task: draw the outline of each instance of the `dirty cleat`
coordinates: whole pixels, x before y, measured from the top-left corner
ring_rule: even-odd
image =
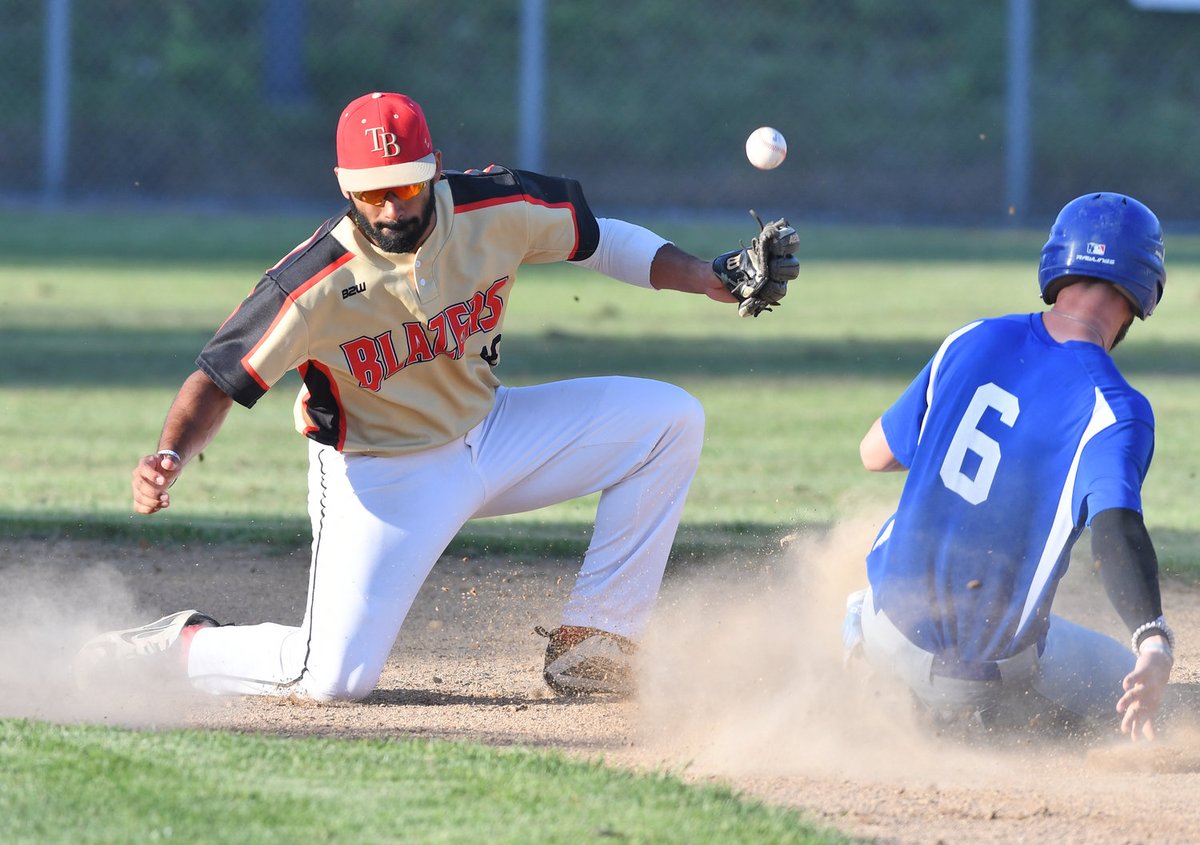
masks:
[[[100,634],[87,641],[77,654],[72,668],[77,685],[85,689],[101,685],[112,686],[135,682],[170,682],[186,676],[184,663],[185,651],[183,645],[198,628],[219,626],[218,621],[195,610],[184,610],[140,627]]]
[[[546,651],[543,677],[548,686],[558,695],[569,696],[596,694],[628,696],[634,691],[632,659],[637,645],[627,638],[590,627],[565,625],[550,631],[538,626],[534,629],[536,633],[549,639]]]

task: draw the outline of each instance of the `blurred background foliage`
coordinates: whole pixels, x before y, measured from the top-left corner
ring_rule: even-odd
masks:
[[[1168,220],[1199,221],[1200,157],[1190,153],[1200,135],[1200,15],[1141,11],[1123,0],[1032,0],[1028,207],[1009,210],[1005,184],[1009,3],[950,0],[744,0],[544,1],[544,171],[579,177],[602,214],[645,208],[707,213],[759,211],[837,222],[1042,223],[1069,198],[1096,188],[1123,191],[1143,199]],[[524,167],[518,148],[522,0],[209,0],[194,4],[168,0],[0,0],[0,196],[17,202],[42,195],[44,56],[49,4],[66,3],[70,16],[70,93],[67,189],[71,198],[261,206],[283,211],[317,203],[335,206],[333,132],[340,107],[363,92],[381,89],[408,92],[423,104],[447,167],[459,169],[497,163]],[[789,160],[775,172],[759,173],[746,164],[741,145],[752,128],[778,126],[790,140]]]

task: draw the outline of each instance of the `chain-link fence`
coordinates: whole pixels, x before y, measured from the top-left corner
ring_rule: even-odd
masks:
[[[0,0],[0,195],[10,198],[222,203],[280,208],[338,201],[332,170],[334,128],[340,107],[366,90],[398,90],[422,102],[447,168],[463,169],[495,162],[576,176],[602,214],[633,208],[785,213],[796,219],[986,223],[1043,218],[1074,195],[1095,189],[1127,191],[1173,220],[1198,221],[1200,110],[1200,14],[1151,12],[1118,0],[742,0],[609,0],[203,0]],[[744,137],[759,125],[776,125],[789,139],[789,159],[775,172],[755,172],[743,158]]]

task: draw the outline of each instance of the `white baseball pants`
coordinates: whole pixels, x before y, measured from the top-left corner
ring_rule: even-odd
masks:
[[[564,381],[529,387],[500,388],[492,412],[466,435],[446,445],[408,456],[378,457],[340,453],[329,447],[310,443],[309,506],[313,535],[308,601],[304,618],[298,628],[271,623],[203,629],[192,639],[187,669],[194,685],[208,692],[238,694],[297,694],[321,700],[360,699],[373,690],[406,615],[432,567],[468,519],[529,511],[601,490],[593,536],[562,616],[562,624],[590,626],[631,638],[641,635],[653,607],[703,441],[704,413],[698,401],[674,385],[643,379],[607,377]]]
[[[1134,668],[1135,658],[1127,646],[1107,636],[1051,614],[1045,645],[1039,656],[1033,648],[1026,654],[1001,662],[999,689],[994,682],[965,681],[935,676],[932,670],[933,655],[918,648],[899,631],[884,612],[875,609],[870,588],[852,597],[861,601],[861,638],[865,657],[876,670],[902,680],[926,705],[936,710],[956,710],[994,704],[1001,691],[1031,689],[1048,701],[1094,723],[1113,723],[1120,719],[1114,707],[1123,690],[1121,681]]]

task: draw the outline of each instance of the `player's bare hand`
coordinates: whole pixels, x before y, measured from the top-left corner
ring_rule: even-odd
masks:
[[[738,303],[739,299],[731,292],[724,285],[719,279],[713,276],[712,281],[701,291],[709,298],[722,303]]]
[[[1141,739],[1154,740],[1156,736],[1153,722],[1159,711],[1172,667],[1172,658],[1166,651],[1144,649],[1139,655],[1133,671],[1123,679],[1124,693],[1118,701],[1116,707],[1117,711],[1122,714],[1121,730],[1134,741]]]
[[[178,476],[182,468],[174,458],[168,455],[156,455],[144,456],[133,470],[132,481],[133,507],[136,513],[151,514],[170,506],[170,499],[168,489]]]

